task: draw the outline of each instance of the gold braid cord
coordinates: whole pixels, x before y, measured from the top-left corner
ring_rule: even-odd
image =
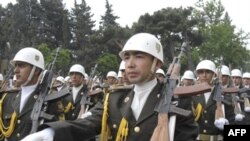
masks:
[[[202,106],[199,102],[195,110],[195,111],[194,115],[195,113],[195,121],[198,121],[201,115],[202,111]]]
[[[4,95],[0,101],[0,139],[3,139],[4,137],[7,138],[11,136],[15,128],[15,126],[17,119],[17,115],[16,111],[14,111],[11,117],[10,124],[8,127],[5,126],[2,119],[3,106],[2,104],[4,99],[7,94],[4,94]]]
[[[107,141],[109,136],[110,136],[110,131],[107,125],[108,111],[108,101],[110,93],[107,93],[105,97],[104,105],[104,109],[102,118],[102,122],[101,137],[101,141]]]

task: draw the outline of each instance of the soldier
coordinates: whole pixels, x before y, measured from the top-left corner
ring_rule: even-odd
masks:
[[[187,86],[194,85],[195,81],[195,77],[193,72],[190,70],[186,70],[188,71],[185,71],[181,79],[181,85],[183,86]]]
[[[242,82],[244,87],[246,88],[250,88],[250,73],[248,72],[246,72],[244,73],[242,78],[243,82]]]
[[[156,71],[156,76],[158,80],[159,80],[162,84],[165,78],[165,74],[164,71],[160,68]]]
[[[233,81],[235,87],[239,88],[243,88],[242,81],[242,72],[238,69],[233,69],[231,72],[232,81]]]
[[[67,86],[65,85],[65,81],[63,77],[62,76],[58,76],[58,78],[57,76],[53,84],[53,88],[57,91],[61,91],[59,90],[63,89],[63,87]]]
[[[209,84],[213,87],[213,91],[209,92],[199,95],[193,97],[193,102],[194,108],[196,112],[196,116],[195,118],[199,126],[199,133],[198,140],[204,141],[219,140],[223,140],[222,138],[223,128],[225,124],[229,124],[229,122],[227,118],[231,119],[235,116],[234,115],[233,111],[229,109],[224,109],[224,104],[221,105],[222,111],[219,113],[223,116],[218,116],[216,112],[217,108],[217,104],[215,100],[214,99],[215,92],[214,90],[216,89],[213,83],[216,73],[216,68],[214,62],[213,62],[209,60],[203,60],[197,65],[196,70],[199,79],[196,81],[201,82],[205,82]]]
[[[44,63],[44,59],[42,53],[36,49],[31,47],[27,47],[18,51],[14,58],[10,63],[14,66],[14,71],[16,78],[16,82],[18,86],[20,86],[21,90],[11,91],[5,93],[2,98],[0,104],[1,112],[0,129],[1,139],[11,141],[15,141],[20,140],[30,133],[32,125],[31,114],[35,103],[38,97],[39,91],[37,91],[37,87],[38,87],[40,83],[41,77],[43,77]],[[47,109],[48,113],[53,113],[54,107],[50,107]],[[55,120],[53,119],[45,119],[46,121],[51,120]]]
[[[149,141],[153,133],[158,121],[158,113],[154,110],[159,100],[163,84],[157,82],[155,75],[156,70],[162,66],[163,62],[163,49],[159,40],[154,35],[146,33],[137,33],[128,40],[123,49],[119,54],[121,58],[125,61],[126,71],[127,79],[128,77],[130,83],[134,84],[133,90],[120,91],[106,94],[103,106],[98,104],[92,111],[92,115],[84,119],[72,121],[52,122],[41,127],[41,129],[45,127],[50,127],[39,132],[29,136],[22,141],[42,141],[43,139],[58,141],[64,140],[77,141],[87,139],[101,133],[101,140],[108,140]],[[177,116],[177,119],[174,136],[174,140],[185,141],[195,141],[197,134],[197,127],[192,116],[187,117],[181,116]],[[179,105],[179,106],[188,108],[185,105]]]
[[[109,71],[106,76],[106,82],[111,88],[114,84],[115,86],[118,82],[118,76],[116,72],[114,71]]]

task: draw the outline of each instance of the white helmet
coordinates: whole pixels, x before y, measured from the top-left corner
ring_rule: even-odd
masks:
[[[125,61],[122,60],[119,67],[119,71],[124,70],[125,70]]]
[[[114,71],[110,71],[108,72],[106,77],[114,77],[116,80],[117,78],[118,77],[116,72]]]
[[[85,73],[85,70],[83,66],[79,64],[74,64],[76,65],[73,65],[70,69],[69,73],[74,72],[78,72],[82,74],[84,77]]]
[[[160,68],[158,69],[157,69],[156,73],[161,74],[165,77],[165,75],[164,71]]]
[[[163,63],[163,50],[162,46],[160,42],[154,35],[147,33],[139,33],[134,35],[128,40],[123,48],[123,49],[119,54],[119,55],[124,61],[124,55],[126,51],[139,51],[147,53],[153,56],[158,59]]]
[[[122,71],[119,70],[118,73],[117,77],[119,78],[124,77],[122,75]]]
[[[240,70],[238,69],[233,69],[231,72],[231,76],[234,77],[232,76],[237,77],[242,77],[242,74]]]
[[[3,75],[0,73],[0,81],[3,81],[4,79]]]
[[[243,75],[243,78],[250,78],[250,73],[249,72],[245,72]]]
[[[13,81],[14,81],[18,80],[16,79],[16,75],[13,76]]]
[[[221,74],[224,75],[230,76],[230,71],[228,67],[224,65],[222,65],[221,70]]]
[[[70,76],[66,76],[64,80],[66,82],[68,82],[70,80]]]
[[[59,76],[55,79],[58,81],[62,83],[65,83],[64,77],[60,76]]]
[[[89,75],[86,73],[84,73],[84,79],[87,80],[89,79]]]
[[[188,71],[185,71],[181,79],[181,80],[186,79],[190,79],[195,80],[195,78],[194,73],[190,70],[186,70]]]
[[[44,69],[44,58],[41,52],[38,50],[34,48],[30,47],[25,47],[27,48],[24,48],[19,51],[18,52],[15,56],[14,59],[9,62],[14,66],[16,61],[20,61],[25,62],[42,69],[43,71]]]
[[[214,62],[213,62],[210,60],[204,60],[202,61],[197,65],[196,70],[197,71],[202,69],[209,70],[215,73],[216,73],[216,68]]]

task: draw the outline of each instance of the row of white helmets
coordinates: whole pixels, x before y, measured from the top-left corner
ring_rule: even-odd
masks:
[[[225,65],[221,65],[223,66],[219,69],[221,69],[220,71],[222,75],[226,75],[235,77],[250,78],[250,74],[249,72],[245,72],[242,76],[242,72],[238,69],[233,69],[230,73],[230,69]],[[217,70],[215,65],[214,62],[213,62],[209,60],[204,60],[202,61],[197,65],[196,70],[197,71],[201,69],[204,69],[209,70],[215,73],[217,73]]]

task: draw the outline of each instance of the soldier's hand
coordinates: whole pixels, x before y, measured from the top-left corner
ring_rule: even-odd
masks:
[[[54,130],[51,128],[47,128],[43,130],[27,136],[20,141],[53,141],[54,134]]]

